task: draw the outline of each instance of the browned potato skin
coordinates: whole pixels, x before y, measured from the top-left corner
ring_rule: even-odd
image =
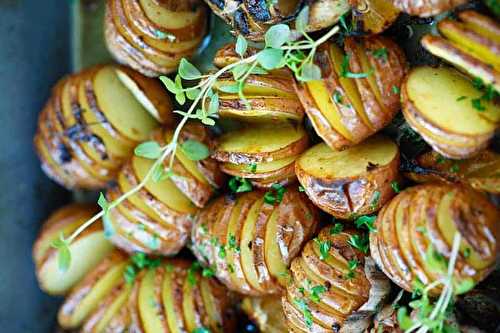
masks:
[[[451,9],[455,7],[465,3],[467,0],[438,0],[440,1],[432,0],[393,0],[394,5],[402,11],[410,15],[414,16],[427,17],[436,15]]]
[[[400,159],[398,153],[390,163],[384,166],[376,166],[372,167],[368,166],[365,174],[354,177],[340,179],[316,178],[308,174],[299,163],[295,163],[295,171],[299,181],[314,204],[334,217],[342,219],[352,219],[358,216],[374,213],[380,209],[384,203],[391,199],[394,195],[394,191],[391,186],[391,181],[399,179],[399,171],[398,173]],[[372,199],[377,191],[380,195],[379,200],[373,205]]]
[[[260,296],[280,293],[283,287],[277,277],[270,274],[268,265],[272,265],[266,248],[265,235],[267,228],[267,220],[274,210],[280,211],[278,219],[280,234],[276,235],[276,241],[283,247],[287,248],[287,256],[280,259],[288,266],[292,259],[297,256],[303,244],[311,238],[316,229],[318,221],[318,212],[302,193],[300,193],[292,187],[287,189],[281,202],[274,205],[263,203],[253,224],[255,235],[250,244],[241,244],[243,225],[247,218],[250,207],[258,200],[262,200],[264,192],[255,191],[239,195],[235,198],[227,197],[220,197],[209,206],[202,210],[196,218],[192,231],[192,250],[197,258],[202,262],[215,268],[216,277],[230,289],[245,295]],[[232,211],[235,205],[243,201],[243,207],[236,222],[235,245],[241,248],[247,245],[252,252],[256,271],[259,277],[258,288],[250,282],[242,270],[243,263],[240,252],[228,247],[227,230]],[[224,246],[227,256],[232,255],[234,259],[233,268],[229,268],[225,259],[219,257],[220,246]]]
[[[245,297],[242,302],[241,305],[242,310],[247,314],[258,327],[261,333],[280,333],[285,332],[288,330],[284,320],[284,315],[281,300],[274,296],[268,296],[266,297]]]
[[[291,266],[291,282],[286,288],[286,292],[282,298],[283,307],[286,321],[290,331],[295,332],[331,332],[333,326],[341,329],[348,317],[368,301],[371,285],[363,270],[365,255],[348,244],[349,237],[358,232],[351,230],[346,230],[338,234],[331,235],[329,226],[321,230],[317,237],[318,241],[331,241],[331,247],[328,256],[342,259],[345,263],[345,267],[340,267],[327,259],[321,260],[319,256],[319,246],[313,241],[309,241],[305,246],[300,256],[294,259]],[[307,278],[312,282],[312,286],[323,285],[328,289],[321,294],[319,303],[313,302],[310,298],[310,292],[306,285]],[[310,328],[306,326],[302,313],[295,303],[295,299],[303,300],[307,304],[314,322]],[[355,270],[353,279],[346,279],[348,260],[359,260],[359,265]],[[305,292],[301,293],[299,288],[304,288]]]
[[[265,173],[253,173],[249,171],[243,171],[235,170],[226,166],[223,163],[221,166],[221,170],[227,174],[248,179],[255,187],[264,189],[269,188],[273,185],[277,183],[284,186],[288,185],[296,181],[295,168],[295,164],[294,162],[286,166],[277,170]]]
[[[500,194],[500,155],[492,150],[486,150],[481,152],[472,158],[464,160],[452,161],[444,158],[434,151],[427,152],[417,157],[415,161],[415,169],[404,174],[405,176],[417,182],[445,181],[449,182],[467,184],[477,190],[496,194]]]
[[[452,191],[455,195],[448,212],[456,228],[462,236],[462,240],[473,253],[479,257],[484,268],[480,269],[473,267],[468,258],[463,255],[463,249],[458,255],[454,273],[456,281],[471,277],[476,283],[484,279],[494,267],[498,245],[497,241],[499,233],[498,224],[499,212],[486,198],[473,190],[455,185],[443,184],[427,184],[412,187],[400,193],[389,204],[384,207],[378,215],[376,223],[377,233],[370,233],[370,248],[372,256],[377,264],[391,280],[405,290],[409,291],[413,290],[413,282],[416,277],[426,285],[441,277],[440,273],[427,267],[425,256],[428,248],[431,244],[436,251],[448,259],[450,254],[452,245],[443,238],[443,231],[438,225],[439,204],[444,197]],[[400,229],[396,226],[396,210],[401,206],[403,211]],[[431,295],[439,295],[440,290],[436,288],[430,291]]]
[[[118,0],[107,0],[105,18],[105,35],[107,46],[111,53],[119,62],[127,65],[147,76],[155,77],[175,71],[181,58],[190,56],[195,52],[198,45],[206,31],[207,24],[205,8],[200,1],[191,1],[182,5],[173,1],[158,3],[153,1],[152,4],[176,12],[180,15],[187,11],[198,10],[200,13],[197,19],[192,25],[177,29],[166,29],[149,20],[140,4],[135,2]],[[148,43],[147,38],[162,42],[158,34],[165,34],[176,37],[173,42],[165,40],[163,41],[172,45],[172,51],[167,51],[158,49]],[[175,43],[195,41],[199,40],[191,48],[175,50]]]

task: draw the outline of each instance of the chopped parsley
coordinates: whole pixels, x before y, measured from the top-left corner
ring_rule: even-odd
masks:
[[[281,202],[287,189],[282,185],[277,183],[271,186],[271,190],[267,191],[264,196],[264,202],[271,205],[282,203]]]
[[[384,61],[387,61],[388,59],[388,52],[387,48],[383,47],[372,51],[372,53],[376,58],[381,59]]]
[[[400,92],[400,88],[398,86],[394,85],[392,87],[392,92],[395,94],[399,94]]]
[[[298,186],[298,191],[301,192],[305,192],[305,188],[301,185]]]
[[[229,181],[228,185],[231,192],[236,193],[240,193],[252,191],[252,185],[249,180],[241,177],[232,177]]]
[[[369,241],[367,236],[365,235],[360,235],[356,234],[349,237],[348,243],[354,248],[366,254],[368,253],[369,245]]]
[[[465,96],[461,96],[456,99],[457,102],[460,101],[467,99],[467,97]]]
[[[335,91],[332,97],[335,103],[342,105],[343,104],[342,95],[338,90],[335,90]]]
[[[357,228],[367,227],[365,228],[370,232],[375,232],[376,230],[376,228],[374,226],[375,221],[377,217],[375,216],[369,216],[366,215],[359,217],[355,220],[355,224]]]
[[[310,299],[314,302],[319,303],[320,301],[321,294],[322,294],[327,291],[327,288],[325,286],[321,285],[317,285],[310,288]]]
[[[348,268],[349,270],[347,274],[346,275],[346,279],[348,279],[349,280],[354,278],[356,273],[355,271],[359,265],[359,261],[357,259],[353,259],[348,261]]]
[[[315,242],[318,246],[320,253],[320,260],[326,260],[329,256],[329,252],[332,244],[330,240],[328,240],[322,241],[317,238],[314,239]]]
[[[362,73],[354,73],[349,70],[349,60],[350,56],[346,54],[343,58],[341,65],[341,69],[340,74],[342,77],[355,79],[358,78],[365,78],[372,74],[374,70],[372,69],[365,73],[361,72]]]
[[[392,181],[391,183],[391,187],[395,193],[400,193],[401,190],[398,182],[396,181]]]
[[[376,209],[378,204],[379,204],[381,193],[380,191],[375,191],[372,196],[372,198],[370,204],[371,209]]]
[[[313,323],[313,319],[311,311],[308,306],[305,300],[304,299],[294,298],[294,303],[297,307],[302,313],[303,317],[305,323],[308,328],[311,328]]]
[[[249,171],[252,173],[256,173],[257,168],[257,164],[253,163],[251,164],[250,164],[247,166]]]
[[[343,230],[343,225],[340,223],[335,223],[330,229],[330,235],[333,235],[341,233]]]

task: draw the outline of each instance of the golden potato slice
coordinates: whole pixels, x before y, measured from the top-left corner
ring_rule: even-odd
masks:
[[[101,223],[96,223],[82,233],[70,244],[69,248],[72,253],[72,259],[71,264],[66,271],[61,271],[58,265],[58,251],[50,245],[51,243],[59,238],[62,233],[66,238],[86,221],[93,216],[96,211],[95,207],[85,205],[73,204],[61,208],[52,214],[44,224],[33,246],[33,257],[36,267],[36,273],[41,289],[50,294],[55,295],[61,295],[65,294],[90,270],[104,257],[112,250],[112,245],[104,236],[104,232]]]
[[[453,0],[449,1],[445,0],[423,0],[425,1],[417,0],[394,0],[394,6],[406,13],[413,16],[428,17],[436,15],[444,12],[462,4],[466,2],[466,0]]]
[[[223,162],[228,162],[236,164],[247,164],[264,162],[268,162],[296,155],[303,151],[307,146],[309,141],[307,134],[301,126],[297,126],[287,123],[282,124],[254,126],[231,132],[221,136],[213,156],[217,160]]]
[[[68,329],[72,329],[81,326],[98,307],[108,294],[113,291],[115,287],[123,284],[123,274],[126,264],[126,260],[124,255],[117,251],[113,251],[81,281],[73,289],[60,308],[58,315],[58,321],[61,327]]]
[[[499,212],[487,199],[478,193],[464,187],[446,184],[417,185],[402,192],[379,214],[376,224],[378,233],[370,233],[370,246],[374,260],[395,283],[406,290],[411,291],[416,278],[425,284],[429,284],[447,274],[446,270],[438,271],[428,259],[429,253],[438,253],[432,255],[449,259],[455,235],[462,236],[454,272],[455,280],[471,279],[476,283],[482,280],[494,267],[497,245]],[[394,258],[397,253],[403,253],[404,266],[397,266],[397,262],[385,261],[382,256]],[[439,288],[432,289],[430,294],[439,294]],[[397,238],[391,234],[390,230],[396,230]],[[408,271],[401,270],[400,267],[407,267]],[[387,212],[396,212],[388,215]],[[377,243],[381,244],[375,249]]]
[[[472,10],[464,10],[466,11],[459,12],[458,15],[459,18],[467,28],[475,31],[480,34],[497,42],[500,43],[500,26],[497,21],[489,17]]]
[[[492,150],[484,150],[472,158],[463,160],[450,160],[442,157],[439,153],[432,151],[423,154],[417,157],[415,161],[415,165],[410,167],[406,176],[417,182],[427,182],[439,180],[441,181],[458,182],[472,186],[476,190],[488,192],[497,194],[500,193],[500,155]]]
[[[265,297],[245,297],[241,305],[243,310],[256,324],[261,332],[266,333],[279,333],[287,331],[287,327],[284,321],[284,315],[280,299],[272,296]]]
[[[397,18],[399,16],[400,10],[394,6],[392,1],[388,0],[349,0],[350,3],[353,8],[352,14],[353,20],[353,24],[357,29],[370,34],[377,34],[387,29]]]
[[[216,276],[232,290],[247,295],[260,296],[280,292],[282,287],[286,282],[285,276],[291,260],[298,254],[303,243],[310,238],[317,226],[318,216],[314,206],[309,203],[303,194],[292,188],[287,188],[279,203],[277,198],[273,206],[268,199],[264,199],[264,192],[253,192],[245,193],[234,198],[219,198],[199,213],[192,231],[192,248],[197,258],[215,269]]]
[[[342,151],[335,151],[331,149],[324,143],[319,144],[306,151],[296,162],[296,173],[300,183],[311,200],[320,208],[337,218],[350,219],[375,212],[395,194],[389,183],[398,179],[399,154],[397,145],[384,137],[377,136],[368,139],[361,144]]]
[[[495,125],[480,115],[472,102],[461,98],[465,96],[470,99],[480,97],[480,92],[475,89],[469,81],[457,72],[448,68],[440,68],[420,67],[412,70],[402,88],[403,112],[405,116],[411,123],[413,115],[413,120],[433,134],[431,138],[426,132],[419,132],[435,149],[444,155],[454,158],[466,158],[476,153],[485,147],[495,131]],[[495,113],[500,111],[496,105],[488,101],[481,101],[486,109],[492,109]],[[468,147],[461,155],[459,149],[447,149],[445,145],[455,148]],[[437,146],[434,141],[442,144]],[[441,94],[435,94],[437,90]]]
[[[146,272],[140,283],[138,294],[138,311],[144,331],[145,333],[162,332],[170,331],[167,321],[167,314],[165,310],[165,307],[162,302],[162,284],[163,276],[165,272],[163,266],[156,269],[151,269]]]

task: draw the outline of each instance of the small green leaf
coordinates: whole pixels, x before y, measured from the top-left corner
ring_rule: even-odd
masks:
[[[341,233],[343,230],[343,225],[340,223],[335,223],[330,229],[330,235],[333,235]]]
[[[98,200],[98,205],[105,211],[107,211],[109,207],[109,204],[105,196],[102,192],[100,192]]]
[[[249,180],[244,178],[238,177],[232,177],[229,181],[228,185],[230,190],[234,193],[240,193],[252,191],[252,185]]]
[[[282,200],[284,195],[287,190],[283,185],[276,183],[271,186],[271,190],[267,191],[264,196],[264,201],[265,203],[273,205],[277,203],[281,203]]]
[[[247,50],[248,44],[246,40],[242,35],[238,35],[236,42],[235,49],[236,53],[242,57],[243,57]]]
[[[212,332],[208,329],[204,327],[200,327],[196,328],[196,329],[191,332],[193,333],[210,333]]]
[[[258,53],[257,55],[257,59],[260,64],[264,69],[269,70],[275,69],[281,67],[282,65],[283,51],[280,49],[266,48]]]
[[[205,125],[210,126],[214,126],[215,124],[215,120],[214,120],[210,118],[206,117],[206,118],[201,119],[201,122]]]
[[[444,274],[447,270],[447,261],[440,253],[436,251],[432,245],[429,245],[429,246],[426,252],[425,260],[430,269],[436,272]]]
[[[314,240],[318,247],[320,251],[320,260],[325,260],[329,257],[329,253],[331,246],[332,245],[330,240],[328,240],[322,241],[317,238],[314,239]]]
[[[215,276],[215,272],[213,268],[208,267],[204,267],[202,271],[202,275],[203,277],[210,278]]]
[[[167,89],[169,91],[174,94],[178,93],[179,92],[179,88],[176,86],[175,82],[168,77],[166,76],[160,76],[159,78],[165,86]]]
[[[186,97],[191,100],[195,100],[199,95],[201,92],[202,91],[198,88],[194,88],[196,89],[190,89],[186,90]]]
[[[252,68],[250,72],[251,74],[264,75],[270,73],[259,66],[256,66]]]
[[[239,91],[239,85],[237,84],[231,84],[229,85],[222,85],[217,88],[220,91],[227,93],[238,93]]]
[[[305,188],[301,185],[298,186],[298,191],[301,192],[305,192]]]
[[[70,251],[68,242],[64,237],[63,233],[61,231],[59,238],[53,241],[51,244],[52,247],[58,250],[58,267],[61,272],[66,272],[69,268],[71,264],[71,253]]]
[[[231,71],[235,80],[239,80],[241,78],[246,74],[250,67],[250,65],[248,64],[243,63],[234,67]]]
[[[178,72],[180,76],[184,79],[189,80],[194,80],[199,79],[202,75],[200,71],[192,64],[186,59],[182,58],[179,65]]]
[[[369,242],[368,237],[364,236],[366,235],[361,236],[357,234],[350,236],[348,243],[349,244],[354,248],[355,248],[364,253],[368,253],[369,246]]]
[[[401,307],[400,309],[399,307],[397,314],[397,318],[399,325],[402,330],[407,330],[413,326],[413,321],[409,315],[407,314],[407,310],[405,307]]]
[[[186,100],[186,96],[184,92],[180,92],[176,94],[175,93],[175,98],[177,102],[181,105],[185,105],[184,104]]]
[[[297,16],[296,20],[295,21],[295,26],[296,30],[302,33],[304,33],[308,24],[309,20],[309,6],[305,6],[300,12]]]
[[[136,269],[135,269],[134,265],[130,264],[131,265],[127,265],[124,272],[124,278],[127,284],[132,285],[135,280],[137,273]]]
[[[321,285],[319,285],[312,287],[310,290],[310,297],[313,302],[318,303],[320,302],[321,298],[320,298],[323,293],[327,291],[327,289],[325,286]]]
[[[470,278],[467,278],[462,281],[454,286],[454,293],[457,295],[463,294],[468,292],[469,291],[474,288],[475,284],[474,280]]]
[[[114,235],[116,233],[115,232],[110,215],[109,209],[104,212],[103,218],[102,216],[104,231],[104,236],[108,239]]]
[[[290,40],[290,29],[288,25],[284,24],[277,24],[270,27],[267,31],[265,35],[265,43],[268,48],[278,49],[282,46],[288,41]]]
[[[204,144],[198,141],[192,139],[188,140],[187,140],[181,144],[181,148],[182,150],[190,160],[197,161],[202,160],[208,157],[210,154],[209,148]]]
[[[365,215],[356,219],[355,222],[356,227],[359,228],[363,227],[363,226],[367,228],[369,232],[375,232],[376,230],[375,226],[374,228],[374,224],[375,222],[377,217],[375,216],[369,216]]]
[[[471,100],[472,107],[478,111],[478,112],[482,112],[486,110],[486,108],[485,106],[481,104],[481,99],[479,98],[475,98]]]
[[[135,148],[134,153],[137,156],[149,159],[157,160],[161,155],[162,153],[162,147],[155,141],[148,141],[140,144]]]
[[[219,98],[218,94],[215,94],[211,97],[208,110],[208,114],[211,115],[217,114],[219,109]]]
[[[301,81],[305,82],[319,80],[321,79],[321,71],[319,67],[315,64],[311,63],[305,63],[302,67],[300,74],[298,78]]]
[[[257,169],[257,164],[253,163],[252,163],[247,166],[248,170],[252,173],[256,173]]]

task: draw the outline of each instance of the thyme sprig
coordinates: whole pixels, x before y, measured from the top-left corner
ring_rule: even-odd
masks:
[[[321,72],[318,66],[313,63],[314,56],[317,48],[338,32],[339,28],[335,26],[317,40],[313,40],[305,31],[308,21],[308,7],[306,6],[298,16],[296,20],[296,31],[291,31],[288,25],[282,24],[273,25],[265,34],[265,47],[254,54],[246,56],[248,44],[242,35],[237,37],[236,51],[240,55],[240,59],[219,69],[213,73],[203,74],[192,64],[187,59],[182,59],[179,65],[178,73],[174,80],[165,76],[160,78],[168,90],[174,94],[178,103],[184,105],[188,99],[191,103],[187,111],[178,110],[174,111],[182,116],[170,142],[163,146],[151,141],[140,144],[135,151],[135,155],[154,160],[153,164],[143,179],[135,186],[112,202],[106,202],[101,198],[101,203],[105,203],[104,208],[74,231],[68,238],[61,238],[53,242],[52,246],[58,249],[61,257],[62,269],[67,269],[71,260],[69,245],[87,228],[100,219],[105,217],[109,220],[109,212],[121,204],[125,200],[139,191],[151,180],[160,181],[171,176],[176,152],[179,146],[179,138],[181,131],[189,119],[196,119],[209,126],[213,126],[218,115],[219,99],[215,85],[219,82],[219,90],[225,92],[237,92],[242,101],[246,101],[243,90],[246,79],[252,74],[263,75],[268,71],[288,67],[299,81],[307,81],[321,79]],[[237,82],[236,86],[220,85],[222,80],[218,80],[226,73],[231,73]],[[194,81],[194,85],[187,87],[183,87],[183,81]],[[167,168],[164,163],[170,155]],[[296,39],[299,35],[303,39]]]

